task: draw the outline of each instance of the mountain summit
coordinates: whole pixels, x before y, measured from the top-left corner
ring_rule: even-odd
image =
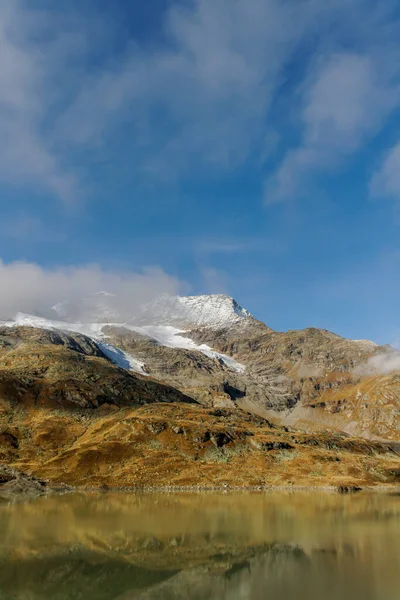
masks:
[[[152,302],[144,306],[138,318],[133,317],[133,321],[139,321],[143,324],[173,325],[184,327],[210,327],[216,329],[234,325],[247,320],[254,320],[253,316],[245,309],[240,306],[232,297],[222,294],[210,294],[212,295],[188,296],[176,296],[162,295]]]
[[[134,297],[129,302],[112,294],[102,291],[75,302],[65,301],[55,305],[53,309],[62,320],[72,322],[101,323],[128,323],[132,325],[172,325],[178,327],[210,327],[217,329],[237,324],[246,320],[254,320],[253,316],[245,309],[240,306],[232,297],[222,294],[217,294],[194,296],[173,296],[165,294],[161,295],[154,300],[141,306],[136,306]]]

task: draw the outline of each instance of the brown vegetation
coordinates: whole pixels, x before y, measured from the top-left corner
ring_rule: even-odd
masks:
[[[1,421],[4,435],[0,440],[0,451],[14,467],[56,484],[64,483],[81,486],[123,486],[132,487],[165,486],[238,487],[294,485],[315,486],[358,486],[400,483],[400,459],[389,445],[325,433],[307,434],[276,427],[263,419],[229,410],[209,409],[200,406],[179,404],[153,404],[136,409],[124,409],[101,415],[101,410],[72,412],[31,408],[12,415],[3,413]],[[15,442],[12,451],[6,434],[12,435]]]
[[[117,486],[138,487],[161,486],[241,487],[288,486],[359,486],[396,484],[400,482],[400,462],[396,445],[352,437],[339,432],[357,420],[353,433],[396,440],[398,429],[397,377],[382,378],[378,386],[372,378],[355,381],[344,371],[323,377],[299,378],[305,391],[302,400],[291,413],[294,421],[310,431],[304,433],[239,409],[248,398],[234,397],[239,390],[224,379],[228,370],[198,353],[175,354],[165,366],[172,365],[186,394],[170,385],[120,369],[106,359],[94,342],[83,336],[62,334],[26,328],[0,330],[0,461],[24,472],[57,484],[63,483],[80,486]],[[218,379],[217,389],[196,387],[193,369],[197,370],[198,382],[202,382],[203,373],[213,373]],[[205,403],[203,407],[190,397],[189,382],[194,384],[193,395]],[[156,349],[152,357],[160,365],[165,354]],[[366,402],[371,404],[371,410],[363,410]],[[389,404],[393,413],[387,419]],[[310,415],[319,415],[319,421]]]

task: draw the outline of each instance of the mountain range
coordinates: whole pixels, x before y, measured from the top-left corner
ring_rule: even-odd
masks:
[[[275,332],[228,296],[222,294],[187,297],[160,296],[148,305],[136,306],[108,292],[101,292],[75,302],[60,302],[43,315],[17,314],[13,320],[0,323],[0,458],[3,463],[28,474],[47,478],[50,482],[77,485],[275,485],[378,484],[395,483],[400,474],[400,362],[397,351],[366,340],[349,340],[323,329],[309,328],[301,331]],[[334,455],[342,468],[334,467]],[[318,467],[310,471],[310,461]]]

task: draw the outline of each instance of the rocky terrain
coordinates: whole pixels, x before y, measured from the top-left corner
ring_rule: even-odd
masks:
[[[110,405],[115,407],[141,405],[150,402],[168,402],[193,401],[172,387],[132,374],[127,370],[116,367],[90,338],[77,334],[69,334],[28,327],[16,327],[12,328],[0,328],[0,401],[6,406],[10,403],[14,406],[56,407],[69,408],[97,408],[103,405]]]
[[[154,486],[245,486],[304,485],[358,486],[396,484],[400,482],[400,372],[373,372],[371,365],[392,352],[367,341],[350,341],[327,331],[312,328],[302,331],[274,332],[227,297],[162,298],[123,323],[114,307],[108,307],[109,297],[103,294],[84,304],[85,311],[96,309],[90,323],[55,320],[23,315],[0,326],[0,462],[56,485],[149,487]],[[62,305],[60,319],[68,317],[69,306]],[[117,322],[101,323],[105,315]],[[79,317],[79,306],[73,306],[74,317]]]
[[[222,361],[205,356],[201,351],[165,347],[156,340],[140,332],[121,327],[109,326],[103,330],[111,343],[140,358],[149,374],[174,386],[206,405],[215,405],[236,406],[286,425],[295,426],[309,431],[329,428],[333,431],[343,431],[371,439],[400,440],[400,413],[399,394],[400,372],[381,373],[359,368],[368,365],[371,358],[389,355],[391,350],[365,340],[357,341],[345,339],[328,331],[312,328],[300,331],[275,332],[250,316],[223,325],[191,328],[182,334],[195,341],[198,347],[207,346],[224,356],[229,356],[244,369],[234,369]]]
[[[328,331],[312,328],[300,331],[276,332],[267,329],[260,323],[243,323],[238,327],[218,329],[199,328],[189,333],[198,343],[207,343],[246,365],[247,392],[237,402],[242,408],[273,419],[277,422],[302,428],[309,431],[328,428],[370,438],[400,440],[400,398],[399,393],[400,371],[381,372],[373,368],[374,359],[392,355],[389,347],[380,347],[366,340],[358,341],[345,339]],[[262,386],[260,394],[252,388],[253,384]]]
[[[0,468],[0,499],[5,499],[16,494],[23,494],[31,496],[40,495],[47,491],[47,483],[37,478],[25,474],[15,469],[1,463]]]

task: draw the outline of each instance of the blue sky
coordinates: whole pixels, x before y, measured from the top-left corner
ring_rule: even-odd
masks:
[[[399,303],[400,299],[400,12],[398,2],[360,0],[155,0],[145,3],[140,0],[0,0],[0,198],[2,214],[0,225],[0,283],[9,303],[14,302],[13,291],[38,299],[38,285],[54,296],[68,287],[76,293],[87,280],[92,286],[131,282],[149,290],[189,293],[227,292],[272,327],[280,330],[319,326],[349,337],[396,343],[400,333]]]

